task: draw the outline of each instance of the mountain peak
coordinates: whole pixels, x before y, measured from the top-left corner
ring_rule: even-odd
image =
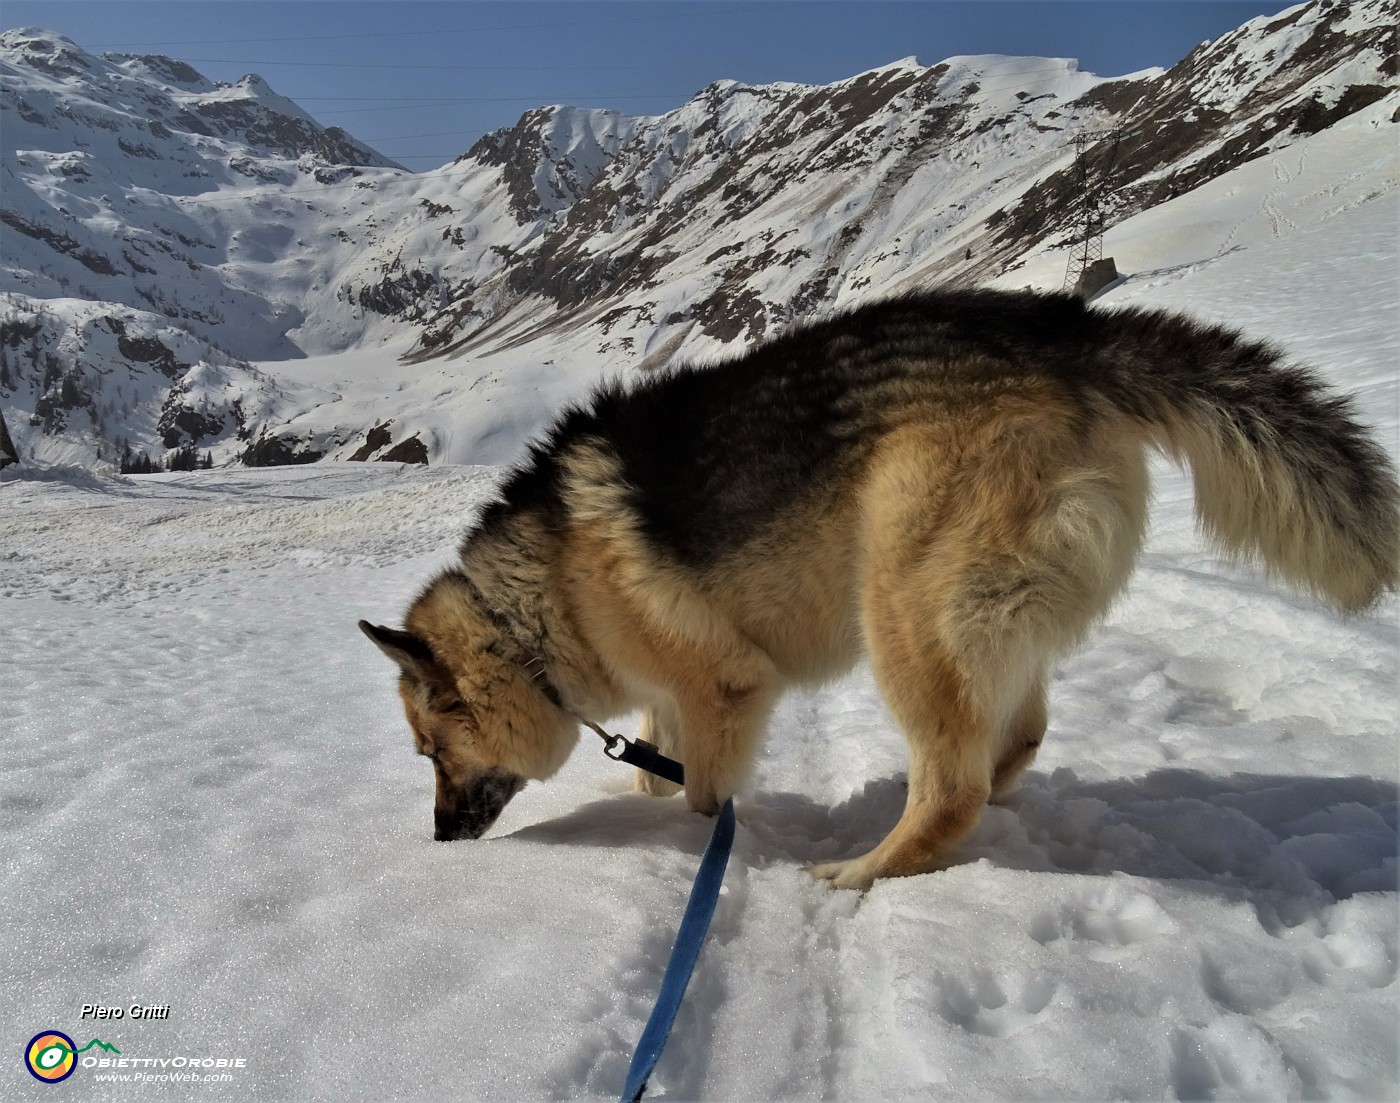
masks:
[[[915,71],[921,71],[925,68],[913,54],[870,70],[871,73],[894,72],[910,70]]]
[[[39,28],[16,28],[0,33],[0,55],[14,65],[36,70],[52,77],[88,76],[97,65],[97,60],[66,36]]]
[[[275,91],[265,78],[255,73],[248,73],[231,85],[219,85],[210,99],[228,102],[239,101],[256,105],[265,110],[321,128],[314,118],[294,101]]]
[[[325,128],[295,102],[276,92],[261,75],[248,74],[234,84],[215,83],[187,64],[161,55],[111,54],[93,57],[62,34],[24,27],[0,34],[0,63],[5,63],[5,96],[0,99],[6,149],[26,148],[56,160],[58,172],[76,182],[103,178],[102,188],[133,185],[172,195],[207,190],[231,175],[263,182],[288,182],[299,174],[347,166],[402,167],[336,128]],[[42,203],[34,213],[50,218]]]

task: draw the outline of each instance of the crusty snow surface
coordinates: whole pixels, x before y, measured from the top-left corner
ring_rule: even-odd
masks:
[[[555,780],[528,786],[481,842],[432,842],[429,768],[412,753],[388,665],[354,628],[358,616],[393,623],[499,479],[499,468],[347,464],[118,479],[58,468],[0,475],[0,796],[3,1013],[13,1050],[47,1027],[116,1045],[126,1058],[243,1058],[230,1083],[153,1085],[166,1098],[495,1100],[616,1098],[711,824],[675,800],[631,795],[629,771],[603,758],[591,734]],[[951,869],[850,894],[812,882],[801,863],[863,852],[895,821],[903,799],[904,746],[866,671],[781,705],[751,786],[739,797],[736,847],[711,933],[650,1095],[662,1099],[1394,1099],[1397,1095],[1397,601],[1348,621],[1212,557],[1194,535],[1188,482],[1159,464],[1153,531],[1139,574],[1111,617],[1056,673],[1050,731],[1035,768],[1007,805],[988,809]],[[1351,392],[1392,453],[1397,450],[1397,207],[1393,192],[1305,225],[1274,225],[1142,270],[1104,301],[1171,306],[1269,335]],[[40,1085],[14,1060],[0,1082],[5,1098],[141,1098],[142,1089],[82,1066],[61,1089]],[[164,1021],[80,1020],[84,1004],[169,1004]]]

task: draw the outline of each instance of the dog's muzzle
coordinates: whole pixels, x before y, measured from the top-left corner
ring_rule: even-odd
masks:
[[[525,786],[525,778],[499,769],[491,769],[478,776],[458,794],[455,808],[449,810],[435,809],[435,840],[450,841],[464,838],[477,839],[494,823],[509,800]]]

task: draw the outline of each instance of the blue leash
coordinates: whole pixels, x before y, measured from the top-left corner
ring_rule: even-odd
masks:
[[[634,1051],[620,1103],[638,1103],[663,1051],[713,917],[736,830],[732,798],[723,805],[700,864],[653,1010]],[[676,783],[683,784],[683,765],[659,753],[653,746],[639,739],[634,744],[619,736],[610,736],[595,727],[608,743],[605,753],[617,760],[631,763]],[[618,742],[623,744],[622,752],[612,753]]]
[[[730,853],[735,829],[733,805],[731,798],[723,806],[701,862],[660,988],[656,1003],[636,1047],[621,1098],[621,1103],[637,1103],[641,1098],[649,1078],[666,1044],[713,915]]]

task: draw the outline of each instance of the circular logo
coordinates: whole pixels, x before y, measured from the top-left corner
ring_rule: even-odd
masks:
[[[73,1073],[76,1063],[75,1042],[63,1032],[49,1030],[36,1035],[25,1047],[26,1067],[35,1078],[48,1083],[54,1083],[64,1080]]]

